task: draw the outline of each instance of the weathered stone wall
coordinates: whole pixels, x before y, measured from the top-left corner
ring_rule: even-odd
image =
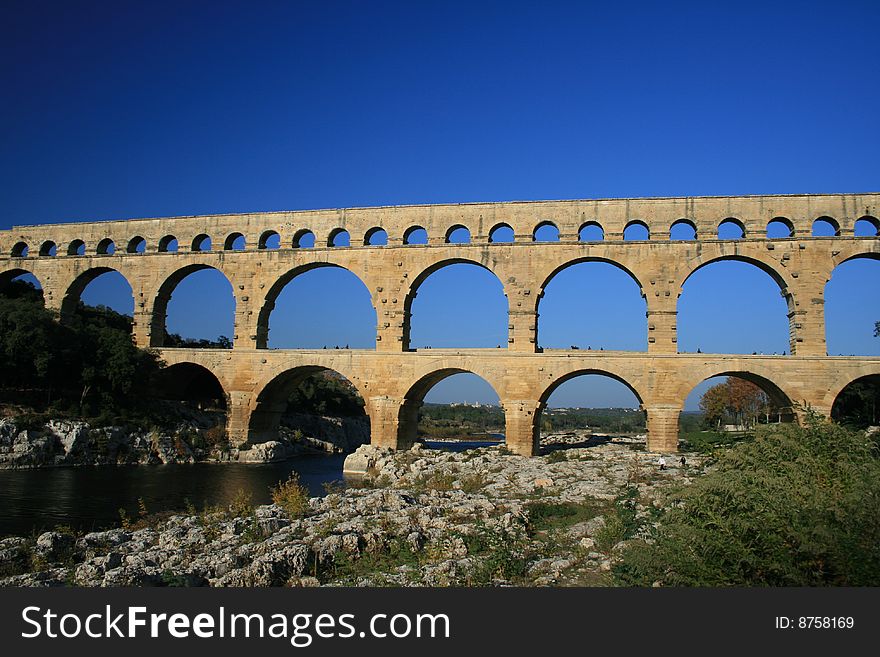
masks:
[[[374,444],[402,447],[414,437],[418,408],[427,390],[445,376],[466,370],[481,375],[496,388],[506,412],[508,444],[522,454],[536,451],[536,422],[554,384],[576,372],[605,372],[629,384],[647,410],[651,448],[675,449],[678,414],[690,389],[709,376],[731,373],[746,375],[789,402],[807,402],[826,415],[839,391],[853,379],[880,372],[879,358],[829,358],[825,345],[824,287],[836,266],[855,257],[880,258],[880,237],[853,237],[853,225],[861,217],[880,227],[880,194],[859,195],[729,197],[538,202],[367,208],[23,226],[0,232],[0,284],[26,271],[35,275],[43,287],[46,304],[64,315],[73,311],[86,284],[104,271],[118,270],[131,284],[135,301],[134,338],[138,345],[163,348],[166,305],[176,285],[193,271],[210,267],[221,271],[231,283],[235,300],[234,350],[161,349],[167,363],[194,362],[212,371],[225,387],[230,403],[229,433],[234,442],[269,440],[282,411],[281,393],[316,368],[331,368],[348,377],[366,400]],[[677,301],[685,281],[698,268],[720,260],[742,260],[762,268],[777,282],[789,308],[790,350],[789,356],[732,356],[677,353],[676,326]],[[540,298],[554,273],[584,260],[610,262],[633,276],[646,301],[646,352],[540,351],[537,321]],[[296,275],[319,266],[341,266],[357,275],[370,292],[377,319],[375,350],[267,350],[269,318],[279,291]],[[420,283],[436,269],[455,262],[471,262],[487,268],[500,279],[509,303],[508,343],[499,350],[409,350],[409,310]],[[683,219],[697,228],[697,241],[669,241],[670,226]],[[732,218],[746,231],[743,240],[717,240],[717,225]],[[533,242],[535,228],[550,221],[560,230],[560,242]],[[791,238],[767,239],[765,226],[779,217],[793,229]],[[825,217],[839,229],[837,237],[811,237],[812,222]],[[648,241],[623,241],[624,229],[632,223],[642,223],[651,231]],[[581,226],[597,222],[605,232],[603,241],[578,242]],[[514,243],[490,243],[490,232],[500,224],[514,228]],[[404,237],[414,225],[428,230],[428,245],[404,245]],[[469,244],[447,244],[448,233],[462,225],[472,233]],[[388,232],[388,246],[364,246],[367,237],[377,226]],[[304,229],[316,235],[315,248],[293,248]],[[327,246],[340,228],[350,232],[350,247]],[[212,239],[212,251],[192,251],[193,245],[204,234]],[[246,237],[245,251],[225,250],[237,233]],[[261,248],[272,231],[280,235],[280,249]],[[160,250],[170,235],[180,242],[177,253]],[[145,253],[127,252],[139,237],[146,241]],[[84,242],[85,255],[67,255],[71,244]],[[56,256],[47,255],[50,241],[58,247]],[[107,240],[114,242],[117,251],[108,256]]]

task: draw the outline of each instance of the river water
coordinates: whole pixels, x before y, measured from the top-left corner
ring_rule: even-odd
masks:
[[[313,496],[323,495],[325,483],[342,481],[343,455],[300,457],[283,462],[266,464],[212,463],[124,466],[89,466],[26,470],[0,470],[0,537],[8,535],[30,535],[62,525],[83,531],[103,529],[119,525],[121,507],[131,519],[137,517],[140,499],[149,512],[184,510],[189,502],[200,510],[207,505],[228,504],[241,489],[250,493],[254,504],[269,504],[271,487],[287,479],[292,471],[296,471]],[[486,440],[451,443],[427,443],[428,447],[456,451],[495,444]]]

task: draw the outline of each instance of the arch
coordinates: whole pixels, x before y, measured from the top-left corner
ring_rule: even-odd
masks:
[[[41,246],[39,251],[39,255],[42,256],[54,257],[57,253],[57,246],[55,242],[50,240],[46,240]]]
[[[85,243],[80,239],[74,239],[69,245],[67,251],[67,255],[72,256],[81,256],[85,255]]]
[[[246,247],[246,240],[244,235],[240,232],[232,232],[224,239],[224,250],[229,251],[236,250],[244,250]]]
[[[874,336],[875,323],[880,317],[877,310],[880,305],[880,253],[868,252],[851,255],[835,266],[823,290],[826,348],[827,355],[860,356],[880,356],[880,338]]]
[[[812,227],[812,237],[825,237],[840,236],[840,225],[834,218],[827,216],[821,216],[814,221]]]
[[[263,232],[258,241],[258,249],[265,250],[272,250],[280,248],[280,236],[278,232],[270,229]]]
[[[260,349],[269,348],[269,339],[272,314],[284,289],[296,279],[318,269],[331,269],[344,272],[360,286],[355,294],[359,297],[349,299],[343,304],[338,303],[334,295],[345,283],[335,285],[333,291],[321,290],[321,297],[325,302],[334,304],[334,311],[347,313],[363,311],[367,305],[373,313],[369,324],[370,346],[354,348],[375,348],[376,309],[368,287],[362,278],[348,268],[333,263],[321,262],[313,262],[292,269],[276,280],[267,293],[258,316],[256,346]],[[295,348],[320,348],[324,346],[331,348],[346,344],[346,339],[341,340],[341,344],[332,343],[342,334],[333,335],[323,330],[321,342],[308,345],[299,345]],[[359,324],[341,319],[335,326],[337,331],[346,331],[363,327]],[[347,344],[356,344],[357,333],[347,336]],[[315,310],[310,308],[309,315],[322,319]],[[367,301],[366,305],[362,304],[363,299]],[[307,321],[304,317],[301,323]]]
[[[771,239],[788,238],[795,236],[795,227],[792,221],[787,218],[782,216],[778,216],[773,218],[767,225],[766,233],[766,237]]]
[[[513,228],[507,223],[498,223],[489,232],[488,239],[489,243],[511,243],[515,241],[515,233]]]
[[[214,405],[224,410],[228,408],[229,402],[229,396],[219,378],[208,368],[200,364],[187,361],[181,361],[164,367],[157,373],[154,383],[153,390],[159,399],[174,401],[194,401],[201,407],[205,405]]]
[[[877,218],[869,215],[865,215],[856,220],[854,224],[854,236],[861,237],[873,237],[880,236],[880,220]]]
[[[578,232],[578,238],[580,242],[604,241],[604,230],[601,225],[601,224],[594,220],[590,220],[581,225]]]
[[[330,247],[345,247],[350,246],[350,236],[348,231],[343,228],[335,228],[329,235],[327,245]]]
[[[73,317],[79,307],[83,294],[91,283],[103,275],[111,273],[115,274],[127,285],[131,303],[131,310],[125,309],[129,312],[122,312],[115,310],[121,314],[129,314],[133,313],[135,302],[131,284],[125,276],[116,269],[110,267],[102,266],[88,269],[79,274],[68,287],[62,300],[61,307],[61,321],[66,321]],[[111,308],[111,304],[100,304]]]
[[[860,429],[880,425],[880,371],[878,373],[863,375],[851,380],[839,389],[834,396],[831,406],[831,419],[840,423],[853,426]]]
[[[645,241],[650,240],[650,230],[648,226],[644,221],[638,220],[634,220],[627,223],[623,232],[623,239],[629,241]]]
[[[179,268],[166,277],[159,289],[154,300],[151,321],[151,346],[157,347],[166,346],[168,341],[167,320],[168,305],[176,289],[182,281],[192,274],[205,270],[212,270],[218,272],[225,281],[233,301],[231,322],[234,326],[235,298],[232,285],[229,279],[223,271],[205,264],[191,264]]]
[[[139,236],[135,236],[129,240],[128,244],[126,248],[126,252],[131,254],[138,253],[145,253],[146,249],[146,241],[143,237]]]
[[[388,242],[388,235],[386,230],[381,227],[373,227],[366,232],[364,238],[364,246],[385,246]]]
[[[423,245],[428,244],[428,233],[424,227],[416,225],[417,226],[412,226],[405,231],[403,237],[403,241],[405,245],[416,244]]]
[[[408,389],[397,412],[397,448],[408,448],[418,439],[419,412],[427,395],[439,383],[452,376],[462,374],[468,374],[479,378],[489,387],[500,400],[499,387],[486,375],[464,367],[445,365],[420,376]]]
[[[299,229],[294,235],[292,243],[292,248],[311,248],[315,246],[316,240],[314,233],[310,230],[306,229]]]
[[[7,287],[11,285],[18,278],[23,277],[32,278],[35,283],[34,288],[38,290],[41,300],[43,296],[42,289],[42,284],[38,278],[29,270],[18,268],[14,268],[0,272],[0,293],[4,293],[8,292]]]
[[[642,284],[634,273],[618,262],[600,257],[582,257],[563,263],[550,273],[542,283],[537,300],[537,323],[535,339],[538,349],[629,350],[646,351],[648,343],[647,305]],[[604,294],[600,297],[607,304],[603,307],[612,314],[617,313],[617,321],[607,322],[603,314],[585,305],[584,289],[615,290],[612,294]],[[627,332],[636,329],[642,334],[638,337]],[[581,332],[586,325],[589,337]],[[600,285],[591,285],[588,278]],[[560,275],[569,270],[571,275]],[[626,275],[620,278],[618,270]],[[602,266],[583,267],[597,264]],[[557,284],[553,290],[554,280]],[[579,267],[580,271],[572,271]]]
[[[177,252],[179,246],[178,241],[176,237],[172,235],[166,235],[159,240],[158,248],[159,252]]]
[[[471,265],[487,271],[498,285],[503,296],[507,296],[503,283],[497,274],[483,263],[465,258],[449,258],[433,263],[418,274],[413,280],[404,301],[403,349],[408,350],[412,348],[412,331],[413,303],[423,285],[432,275],[445,268],[456,265]],[[508,304],[506,299],[504,303],[505,308],[503,317],[499,317],[499,326],[494,329],[499,333],[490,335],[487,334],[486,322],[480,322],[477,327],[482,333],[478,336],[484,344],[478,347],[492,347],[501,346],[506,349],[507,344]],[[481,294],[480,285],[463,285],[454,287],[457,293]],[[444,317],[449,320],[449,310],[433,304],[429,311],[436,313],[445,312]],[[471,305],[470,312],[487,312],[489,306],[483,303],[478,306]],[[447,345],[448,348],[468,347],[469,345]],[[459,325],[470,328],[466,323]],[[424,346],[440,346],[432,344]],[[487,289],[483,291],[491,294]]]
[[[688,410],[688,399],[706,383],[722,377],[742,379],[757,386],[768,396],[770,404],[779,420],[790,422],[796,419],[793,402],[791,398],[778,383],[771,378],[772,374],[759,372],[738,368],[725,369],[699,368],[692,375],[681,382],[675,395],[681,402],[681,409]],[[702,390],[699,395],[704,395],[706,390]]]
[[[103,238],[98,244],[95,252],[99,255],[111,255],[115,253],[115,244],[113,240],[109,238]]]
[[[28,256],[29,248],[26,242],[21,241],[16,243],[13,247],[11,251],[11,257],[24,258]]]
[[[681,241],[691,241],[697,239],[697,226],[691,219],[683,218],[675,221],[670,227],[669,235],[670,240]]]
[[[681,284],[676,308],[677,344],[680,353],[693,352],[742,354],[763,353],[788,354],[793,348],[794,301],[781,274],[764,261],[733,254],[714,258],[694,268]],[[711,266],[714,271],[704,276],[704,270]],[[768,285],[765,275],[776,285]],[[697,271],[701,273],[698,279],[693,279]],[[745,270],[741,264],[749,265]]]
[[[366,398],[364,392],[358,384],[357,379],[348,376],[334,368],[316,364],[309,364],[288,369],[276,374],[258,388],[259,392],[254,398],[248,424],[248,442],[254,444],[271,440],[277,440],[282,417],[288,408],[288,400],[301,383],[311,376],[324,372],[329,372],[345,380],[353,389],[363,402]],[[364,413],[369,413],[365,404]]]
[[[717,235],[718,239],[724,239],[728,240],[735,239],[744,239],[746,236],[746,228],[743,222],[739,219],[735,217],[729,217],[721,221],[718,227]]]
[[[212,244],[211,237],[204,233],[196,236],[193,240],[191,246],[191,251],[196,252],[211,252]]]
[[[533,242],[559,242],[559,229],[552,221],[541,221],[535,228],[532,235]]]
[[[452,244],[466,244],[471,242],[471,232],[465,225],[457,224],[450,227],[447,231],[445,237],[445,242]]]
[[[581,369],[576,369],[561,376],[550,383],[544,390],[539,399],[542,408],[546,404],[550,397],[560,386],[569,381],[578,377],[588,375],[599,375],[608,377],[624,385],[633,393],[640,405],[644,403],[644,397],[627,378],[615,372],[606,369],[592,368],[585,368]]]

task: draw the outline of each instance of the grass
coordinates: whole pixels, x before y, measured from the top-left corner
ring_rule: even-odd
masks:
[[[543,531],[569,527],[575,524],[589,520],[601,514],[604,509],[604,503],[598,501],[584,503],[562,502],[548,502],[536,501],[524,505],[529,514],[530,526],[533,531]]]

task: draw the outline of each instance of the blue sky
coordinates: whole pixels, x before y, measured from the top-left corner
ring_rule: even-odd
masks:
[[[5,2],[0,13],[0,82],[7,100],[0,105],[0,225],[150,216],[396,204],[602,197],[879,191],[877,166],[880,51],[875,40],[880,8],[877,2],[720,3],[407,3],[303,2],[71,3]],[[683,350],[769,352],[787,350],[787,330],[778,290],[764,274],[722,262],[688,281],[680,301],[680,339]],[[578,267],[553,280],[542,303],[541,340],[546,345],[644,349],[644,303],[615,268]],[[478,267],[442,270],[426,282],[414,305],[413,342],[432,346],[503,345],[504,305],[499,284]],[[370,346],[373,321],[364,290],[342,272],[325,268],[287,287],[273,316],[272,339],[278,344]],[[863,261],[841,266],[827,288],[829,352],[880,355],[880,341],[870,334],[880,314],[880,263]],[[186,280],[169,306],[169,329],[200,338],[232,333],[228,284],[205,275]],[[610,387],[574,382],[558,390],[559,405],[629,405],[632,401]],[[451,380],[428,399],[489,398],[470,383]],[[101,277],[86,292],[86,301],[122,304],[120,293]],[[323,322],[303,324],[296,307],[321,303]],[[187,321],[175,310],[200,301],[205,308]],[[724,294],[706,293],[722,283]]]

